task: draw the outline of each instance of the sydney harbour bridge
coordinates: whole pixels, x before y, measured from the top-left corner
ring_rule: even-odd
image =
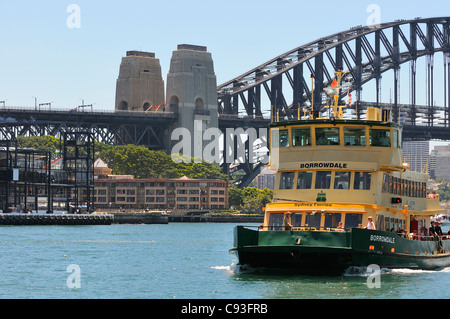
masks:
[[[327,36],[295,48],[237,77],[217,86],[217,106],[218,127],[223,131],[227,128],[267,128],[269,123],[277,119],[298,120],[310,112],[320,112],[326,103],[324,88],[329,87],[335,77],[335,71],[342,70],[346,74],[340,94],[341,101],[348,104],[347,115],[364,119],[366,106],[375,106],[389,110],[393,121],[404,125],[404,140],[450,140],[450,17],[434,18],[416,18],[412,20],[399,20],[374,26],[355,26],[346,31]],[[20,107],[0,106],[0,133],[5,140],[19,135],[32,136],[47,135],[60,136],[64,132],[86,131],[94,135],[96,140],[112,144],[128,144],[145,145],[152,149],[160,149],[170,151],[165,140],[171,129],[179,123],[179,110],[168,96],[167,107],[163,112],[152,112],[152,108],[134,109],[116,107],[116,111],[60,110],[41,107]],[[243,170],[245,177],[241,182],[241,186],[247,185],[259,172],[262,165],[251,163],[246,159],[233,168]],[[210,111],[195,108],[197,116],[208,115]],[[230,173],[228,165],[225,170]]]

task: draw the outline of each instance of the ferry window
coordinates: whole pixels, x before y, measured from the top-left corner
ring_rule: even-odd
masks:
[[[393,181],[394,177],[389,175],[389,193],[392,194],[394,193],[394,185]]]
[[[279,135],[279,143],[280,147],[289,147],[289,137],[288,130],[280,130]]]
[[[359,227],[362,223],[362,214],[359,214],[347,213],[345,219],[345,228],[359,228]]]
[[[305,226],[308,227],[313,227],[317,229],[320,229],[321,215],[321,213],[307,213],[305,217]]]
[[[311,144],[311,133],[310,128],[301,128],[296,129],[292,129],[292,146],[296,147],[297,146],[310,146]]]
[[[382,192],[384,193],[388,193],[389,191],[389,175],[385,174],[384,173],[383,177]]]
[[[377,217],[375,225],[375,229],[380,230],[384,229],[385,227],[384,222],[385,224],[385,219],[383,215],[377,215]]]
[[[298,173],[297,184],[297,189],[311,189],[312,182],[312,178],[313,172],[306,171],[304,172],[300,172]]]
[[[393,177],[393,193],[394,195],[398,195],[399,194],[398,191],[398,184],[397,180],[399,180],[395,177]]]
[[[302,214],[300,213],[295,213],[291,214],[291,225],[294,227],[300,227],[302,222]]]
[[[324,227],[327,228],[337,228],[339,223],[341,220],[341,214],[339,213],[327,213],[326,215],[325,213],[325,218]]]
[[[385,217],[385,231],[390,231],[390,219],[389,217]]]
[[[413,193],[413,188],[412,181],[408,180],[408,196],[411,197],[412,197]]]
[[[366,144],[365,129],[361,128],[345,127],[344,130],[344,145],[349,146],[365,146]]]
[[[398,231],[400,232],[405,230],[406,221],[402,219],[399,219],[398,222],[399,222],[398,227],[399,227]]]
[[[369,132],[370,140],[370,145],[372,146],[389,147],[391,146],[390,131],[391,130],[381,129],[370,129],[370,134]]]
[[[393,140],[394,148],[398,148],[399,146],[398,139],[399,137],[398,130],[393,130]]]
[[[316,137],[316,145],[339,145],[339,128],[334,127],[331,127],[327,128],[317,128],[315,129]]]
[[[289,131],[287,130],[273,130],[272,133],[272,137],[271,141],[272,145],[273,148],[282,147],[289,147]]]
[[[318,189],[330,189],[331,179],[331,171],[317,171],[316,174],[315,188]]]
[[[293,187],[295,173],[293,172],[285,172],[281,174],[280,190],[281,189],[292,189]]]
[[[365,172],[355,172],[354,177],[354,187],[352,187],[356,190],[368,190],[370,189],[371,179],[371,173]]]
[[[284,214],[282,213],[271,213],[269,219],[269,230],[273,230],[280,231],[283,229],[283,224]]]
[[[413,197],[417,197],[415,198],[419,197],[419,182],[414,182],[414,192]]]
[[[335,173],[334,188],[337,189],[349,189],[350,187],[350,177],[351,173],[350,172],[346,172],[336,171]]]

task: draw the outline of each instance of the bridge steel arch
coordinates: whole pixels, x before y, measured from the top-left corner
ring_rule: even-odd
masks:
[[[300,110],[302,114],[306,107],[313,111],[319,111],[325,103],[323,96],[324,88],[330,85],[335,77],[334,73],[340,69],[347,72],[344,87],[339,95],[341,99],[353,93],[355,102],[352,106],[359,118],[366,104],[361,99],[361,90],[366,83],[375,80],[375,100],[371,104],[380,107],[386,106],[381,99],[381,79],[383,73],[392,70],[394,80],[392,84],[393,98],[390,106],[394,122],[400,120],[407,128],[407,139],[425,139],[434,138],[430,133],[438,130],[413,129],[417,124],[430,127],[438,125],[446,128],[450,127],[450,113],[448,109],[450,102],[450,17],[407,20],[399,20],[374,26],[359,26],[317,40],[291,50],[223,84],[218,86],[218,103],[219,113],[238,116],[240,112],[245,112],[247,117],[256,118],[263,117],[264,112],[262,99],[266,98],[270,103],[271,120],[275,120],[277,116],[289,119],[297,119]],[[435,105],[434,84],[434,54],[442,52],[444,61],[443,98],[443,105],[439,106]],[[417,58],[426,57],[426,105],[417,105]],[[400,66],[406,62],[410,62],[409,73],[409,104],[400,104]],[[439,124],[435,121],[436,113],[440,113]],[[305,72],[311,74],[311,80],[304,76]],[[450,130],[445,136],[450,140]]]

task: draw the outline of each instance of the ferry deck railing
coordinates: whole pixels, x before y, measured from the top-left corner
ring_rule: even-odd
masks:
[[[351,231],[351,228],[339,228],[327,227],[295,226],[291,227],[287,226],[268,226],[260,225],[258,226],[246,226],[246,228],[256,228],[261,231],[266,231],[270,230],[275,231],[315,231],[336,232],[347,232]],[[426,235],[420,235],[411,233],[395,232],[398,236],[402,238],[411,240],[428,241],[450,240],[450,234],[441,236],[435,235],[430,236]]]

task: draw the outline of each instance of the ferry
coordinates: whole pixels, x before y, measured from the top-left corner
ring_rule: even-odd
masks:
[[[374,107],[367,108],[365,119],[345,119],[338,92],[343,74],[337,71],[338,86],[334,86],[327,111],[291,121],[278,121],[270,124],[271,140],[270,169],[277,171],[273,201],[265,207],[264,223],[257,228],[238,226],[234,229],[234,247],[229,251],[237,255],[238,265],[256,268],[290,269],[307,272],[332,273],[342,273],[351,266],[364,267],[375,265],[384,268],[437,269],[450,266],[450,239],[429,232],[434,216],[445,213],[440,207],[438,194],[427,194],[428,172],[412,171],[407,163],[403,163],[402,144],[402,126],[392,121],[390,112]]]

